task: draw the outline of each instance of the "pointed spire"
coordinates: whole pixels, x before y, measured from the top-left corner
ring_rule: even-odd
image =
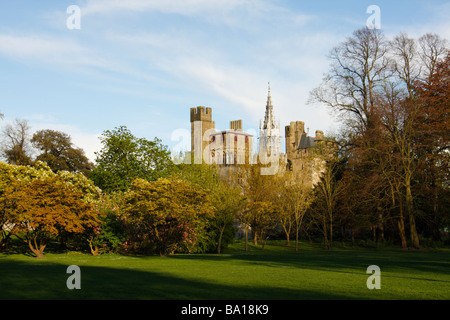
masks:
[[[262,155],[270,154],[273,155],[279,155],[281,151],[280,143],[281,143],[279,124],[275,120],[273,107],[271,97],[271,91],[270,82],[268,82],[268,92],[267,101],[264,120],[260,125],[259,148],[259,154]]]
[[[273,108],[271,99],[270,86],[270,80],[268,83],[268,95],[266,109],[269,108],[267,107]]]
[[[270,87],[270,82],[268,82],[268,94],[266,108],[265,116],[264,121],[264,129],[271,129],[275,127],[274,124],[275,119],[274,118],[273,111],[273,107],[271,98]]]

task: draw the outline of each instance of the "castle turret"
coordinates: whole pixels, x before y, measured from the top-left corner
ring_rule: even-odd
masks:
[[[203,151],[210,144],[209,138],[209,134],[205,134],[205,133],[214,131],[215,127],[215,123],[212,119],[212,108],[206,108],[202,106],[198,106],[197,108],[191,108],[190,111],[191,133],[191,154],[194,158],[194,163],[202,163]]]
[[[302,134],[305,133],[305,123],[301,121],[295,121],[291,122],[290,121],[290,125],[285,127],[285,134],[286,150],[287,160],[291,160],[293,156],[293,154],[299,145]]]

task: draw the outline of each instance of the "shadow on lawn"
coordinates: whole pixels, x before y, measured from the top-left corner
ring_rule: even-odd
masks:
[[[68,290],[65,282],[70,275],[66,273],[68,265],[44,261],[18,261],[6,258],[0,260],[0,299],[89,299],[152,300],[156,299],[167,300],[255,300],[350,299],[346,292],[341,293],[285,288],[261,284],[252,287],[226,284],[197,279],[187,279],[160,272],[93,266],[83,266],[81,276],[81,290]],[[373,251],[368,250],[342,251],[333,251],[277,252],[268,250],[217,255],[213,254],[197,255],[174,255],[165,259],[181,260],[218,261],[222,267],[226,267],[228,261],[245,265],[277,268],[277,272],[282,268],[318,270],[366,276],[366,270],[369,265],[379,265],[384,277],[411,279],[446,283],[450,283],[450,258],[448,252],[431,251],[425,252]],[[209,267],[218,266],[213,263]]]
[[[414,277],[418,272],[429,273],[446,277],[450,275],[450,255],[448,251],[440,251],[436,250],[422,251],[380,250],[367,250],[330,251],[326,250],[312,250],[296,252],[286,252],[282,253],[270,251],[254,251],[230,254],[218,255],[176,255],[171,257],[175,259],[198,259],[203,260],[208,259],[212,260],[231,259],[238,260],[244,263],[272,267],[308,269],[352,274],[365,275],[368,266],[373,265],[378,265],[382,271],[386,271],[404,274],[399,276],[385,275],[383,276],[390,277],[446,282],[450,283],[450,277],[446,280],[439,280],[422,277]]]
[[[313,299],[348,299],[346,296],[306,290],[298,290],[270,287],[247,287],[231,286],[203,281],[185,279],[159,273],[143,271],[102,267],[83,266],[81,274],[81,290],[69,290],[66,285],[66,280],[71,275],[66,273],[67,266],[53,263],[41,263],[5,260],[0,260],[0,271],[2,275],[0,279],[0,299],[5,300],[11,299],[18,300],[24,299],[29,300],[73,299],[142,300],[280,300]]]

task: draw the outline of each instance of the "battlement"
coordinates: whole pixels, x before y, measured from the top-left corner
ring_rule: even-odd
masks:
[[[315,135],[317,136],[314,138],[320,139],[324,139],[324,134],[322,130],[316,130]]]
[[[293,135],[297,132],[297,135],[302,135],[300,134],[304,133],[304,129],[305,123],[302,121],[294,121],[289,123],[291,124],[285,127],[285,136],[287,137]]]
[[[198,107],[190,109],[190,120],[191,122],[198,121],[212,121],[212,110],[210,107],[198,106]]]
[[[230,129],[240,131],[242,131],[243,127],[242,126],[242,120],[233,120],[235,121],[230,121]]]

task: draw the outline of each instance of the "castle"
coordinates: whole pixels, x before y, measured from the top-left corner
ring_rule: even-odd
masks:
[[[274,173],[281,168],[292,171],[302,177],[307,179],[313,185],[318,182],[325,163],[324,157],[319,157],[323,150],[322,146],[329,147],[330,145],[325,138],[323,132],[318,129],[315,133],[315,137],[311,137],[305,130],[305,123],[301,121],[290,122],[285,128],[285,137],[286,153],[281,153],[281,138],[280,125],[276,122],[269,85],[265,114],[264,119],[260,122],[257,153],[253,155],[253,136],[243,131],[242,120],[236,120],[230,121],[230,129],[223,131],[216,131],[215,123],[212,119],[212,109],[201,106],[190,109],[191,134],[191,151],[190,156],[194,163],[201,163],[216,164],[222,166],[233,166],[241,164],[276,163],[277,169]]]

